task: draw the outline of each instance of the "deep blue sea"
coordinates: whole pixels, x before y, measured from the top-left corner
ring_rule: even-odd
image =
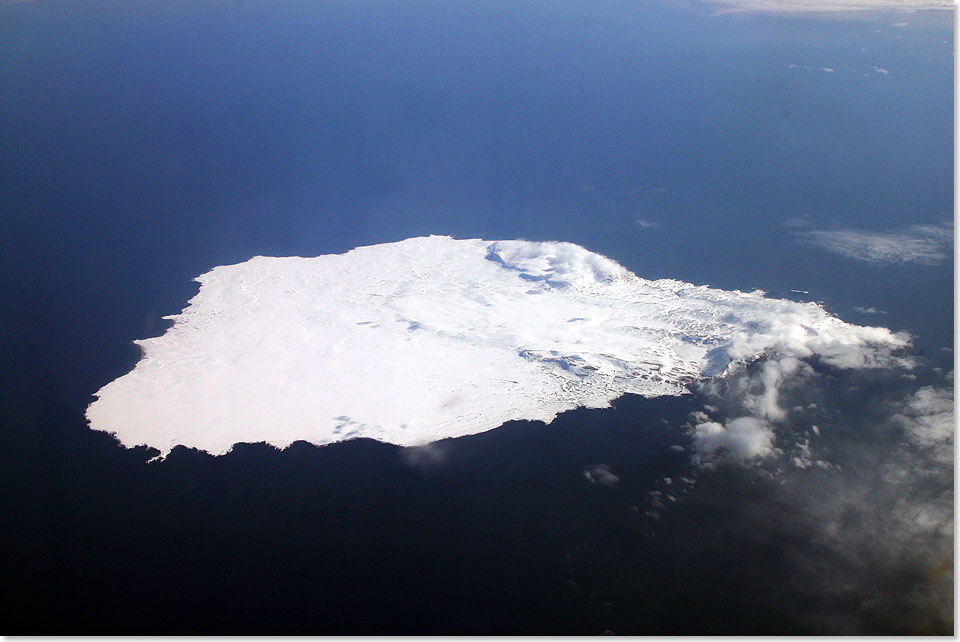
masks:
[[[953,255],[935,265],[869,263],[799,243],[790,224],[881,231],[954,221],[954,36],[952,12],[791,15],[716,12],[717,5],[698,2],[413,1],[0,3],[0,404],[3,414],[5,581],[13,610],[9,633],[368,633],[819,633],[836,631],[834,610],[863,614],[866,596],[840,596],[832,605],[775,603],[801,573],[789,551],[814,544],[792,527],[790,506],[763,504],[779,539],[757,537],[748,506],[768,498],[746,471],[733,470],[684,505],[653,536],[632,517],[660,478],[686,470],[681,426],[693,405],[689,399],[621,400],[614,410],[567,412],[552,427],[521,422],[449,444],[443,466],[414,465],[400,449],[364,440],[317,449],[302,443],[285,452],[247,445],[219,459],[184,451],[148,466],[146,450],[125,451],[84,425],[83,412],[95,390],[129,370],[140,356],[132,340],[159,334],[197,289],[192,277],[255,255],[313,256],[420,235],[570,241],[612,258],[637,274],[821,302],[844,320],[910,331],[923,362],[919,383],[953,367]],[[844,632],[944,632],[945,623],[898,613],[899,628],[871,611]],[[623,483],[609,493],[583,482],[582,468],[602,462],[619,471]],[[885,599],[911,585],[891,572]]]

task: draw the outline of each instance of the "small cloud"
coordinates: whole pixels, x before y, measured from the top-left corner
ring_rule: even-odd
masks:
[[[724,7],[718,13],[751,11],[762,12],[788,13],[878,10],[899,10],[904,11],[927,10],[953,10],[953,0],[709,0]]]
[[[706,413],[702,411],[694,411],[689,414],[689,417],[693,422],[698,423],[709,421],[710,417]]]
[[[897,22],[899,23],[894,23],[890,26],[897,27],[903,27],[908,26],[909,23],[905,22]]]
[[[895,423],[903,427],[907,439],[916,445],[925,448],[932,448],[943,458],[952,457],[953,451],[954,423],[954,396],[952,388],[937,388],[930,385],[921,388],[907,399],[901,411],[893,417]]]
[[[791,228],[800,228],[800,229],[812,227],[814,222],[808,217],[802,216],[800,217],[793,217],[785,220],[782,224],[784,227]]]
[[[403,461],[414,468],[427,468],[442,465],[447,457],[444,448],[437,443],[431,443],[421,446],[404,448],[402,452]]]
[[[635,221],[638,225],[640,227],[644,229],[658,229],[660,228],[659,224],[653,221],[647,219],[641,218],[636,218]]]
[[[813,372],[811,368],[799,359],[792,357],[784,357],[780,359],[770,359],[766,361],[757,375],[753,377],[748,377],[740,381],[739,387],[743,406],[754,415],[763,419],[773,421],[783,421],[788,414],[779,404],[780,389],[788,379],[804,377]]]
[[[650,504],[653,508],[657,509],[661,509],[667,507],[663,502],[664,497],[664,493],[660,491],[655,491],[648,492],[648,496],[650,500]]]
[[[772,454],[774,433],[768,423],[756,417],[745,416],[733,419],[724,424],[717,422],[704,422],[695,426],[692,433],[695,464],[700,465],[708,464],[717,460],[726,459],[743,461]]]
[[[875,65],[874,69],[876,73],[884,75],[889,75],[889,70],[885,69],[886,68],[876,67]]]
[[[826,470],[836,470],[840,468],[833,464],[824,460],[817,459],[812,450],[807,439],[800,439],[795,443],[792,451],[790,460],[794,467],[804,469],[814,467]]]
[[[853,309],[858,312],[864,314],[869,314],[873,315],[880,314],[887,314],[887,312],[883,310],[873,307],[869,307],[855,306]]]
[[[925,225],[915,225],[898,230],[884,230],[878,231],[843,228],[824,229],[808,228],[795,222],[789,222],[784,225],[793,228],[795,238],[803,243],[854,259],[874,263],[887,263],[892,264],[915,263],[925,265],[936,265],[948,258],[953,242],[953,224]]]
[[[612,472],[608,466],[602,464],[587,467],[583,472],[583,476],[591,483],[606,486],[616,486],[620,483],[620,478]]]
[[[823,66],[822,71],[830,73],[836,72],[834,68],[824,67]]]
[[[810,467],[812,464],[812,451],[807,440],[799,440],[795,446],[792,460],[793,466],[803,469]]]

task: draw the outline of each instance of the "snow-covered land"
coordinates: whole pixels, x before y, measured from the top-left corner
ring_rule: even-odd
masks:
[[[570,243],[467,240],[433,236],[354,249],[343,255],[277,258],[255,257],[241,264],[217,267],[198,278],[200,290],[163,336],[138,341],[144,355],[134,370],[101,388],[86,414],[92,428],[114,433],[124,446],[147,444],[165,453],[180,444],[222,454],[239,442],[266,442],[283,448],[298,439],[321,445],[359,436],[405,446],[489,430],[515,418],[549,422],[560,412],[580,406],[603,407],[625,392],[648,396],[682,394],[690,381],[722,373],[731,362],[771,352],[803,358],[814,355],[842,369],[890,364],[908,339],[883,328],[860,327],[840,321],[815,304],[765,298],[761,292],[724,291],[673,280],[644,281],[609,259]]]

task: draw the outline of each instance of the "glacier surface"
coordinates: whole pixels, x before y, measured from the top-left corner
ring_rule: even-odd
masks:
[[[770,353],[822,360],[842,369],[891,365],[910,339],[886,329],[847,324],[815,304],[768,298],[761,292],[724,291],[674,280],[643,280],[609,259],[571,243],[467,240],[432,236],[354,249],[344,254],[313,257],[255,257],[238,265],[220,266],[197,278],[201,289],[162,336],[137,341],[143,355],[134,370],[101,388],[86,413],[91,428],[113,433],[124,446],[149,445],[165,454],[179,444],[222,455],[238,442],[265,442],[282,448],[299,439],[319,445],[362,436],[408,447],[484,431],[516,419],[551,421],[560,412],[582,406],[601,407],[625,393],[652,396],[681,394],[697,379],[722,374],[729,365]]]

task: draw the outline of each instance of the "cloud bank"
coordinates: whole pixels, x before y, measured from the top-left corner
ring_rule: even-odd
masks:
[[[928,385],[915,389],[890,371],[822,371],[765,358],[696,387],[711,400],[710,413],[694,412],[688,425],[690,461],[697,469],[697,488],[712,488],[705,496],[716,502],[716,492],[729,493],[727,508],[751,502],[746,488],[764,487],[753,504],[744,509],[752,520],[749,535],[754,541],[776,545],[784,556],[783,576],[791,580],[772,589],[771,608],[787,603],[790,616],[803,623],[815,622],[821,634],[949,634],[953,629],[953,574],[954,394],[951,386]],[[736,542],[740,542],[744,532],[736,529]],[[739,479],[748,483],[734,490]]]
[[[899,364],[897,353],[909,339],[886,329],[846,324],[815,304],[766,298],[761,292],[724,291],[668,279],[644,281],[610,259],[569,243],[463,240],[436,236],[359,248],[342,255],[276,258],[257,257],[236,265],[217,267],[198,278],[200,290],[163,336],[137,341],[144,354],[134,370],[100,389],[86,414],[92,428],[113,433],[124,446],[149,445],[166,454],[179,444],[222,455],[238,442],[265,442],[282,448],[299,439],[320,445],[362,436],[409,447],[488,430],[514,419],[550,421],[560,412],[578,407],[604,407],[624,393],[652,396],[684,394],[689,383],[723,373],[730,364],[768,354],[780,355],[779,369],[811,355],[841,369]],[[747,438],[749,426],[741,421],[728,448],[763,450],[763,437]],[[769,416],[777,401],[766,392],[755,401]],[[720,443],[704,429],[704,443]]]

